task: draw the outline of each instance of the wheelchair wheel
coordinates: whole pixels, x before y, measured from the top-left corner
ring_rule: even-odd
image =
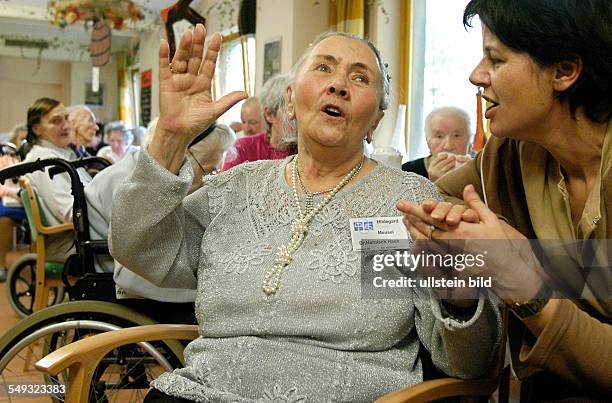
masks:
[[[70,343],[101,332],[128,327],[156,323],[150,318],[120,305],[95,301],[79,301],[56,305],[39,311],[24,319],[6,333],[0,340],[0,382],[5,383],[17,382],[40,383],[56,386],[57,393],[52,393],[49,397],[54,401],[63,401],[65,396],[61,385],[67,385],[67,373],[61,373],[54,377],[50,377],[36,371],[34,367],[35,362],[56,349]],[[182,344],[174,341],[160,341],[156,342],[134,344],[115,349],[104,358],[94,374],[90,391],[89,402],[128,401],[142,401],[148,390],[150,381],[162,373],[182,365]]]
[[[7,280],[7,284],[9,304],[18,315],[23,318],[32,314],[35,297],[36,271],[36,254],[27,254],[18,259],[9,270]],[[64,291],[63,287],[54,287],[49,290],[49,299],[48,306],[54,305],[63,301],[64,297]]]

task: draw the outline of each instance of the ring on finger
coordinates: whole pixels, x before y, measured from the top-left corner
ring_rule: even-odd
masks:
[[[429,225],[429,229],[428,234],[427,236],[429,240],[431,240],[433,239],[433,235],[436,229],[437,229],[436,226],[432,225]]]
[[[176,66],[175,68],[174,61],[172,61],[169,66],[170,68],[171,73],[176,74],[180,74],[181,72],[175,70]]]

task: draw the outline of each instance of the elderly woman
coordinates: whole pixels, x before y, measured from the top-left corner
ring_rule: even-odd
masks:
[[[413,289],[404,300],[366,300],[361,298],[360,253],[352,248],[348,219],[363,217],[387,217],[397,214],[394,204],[400,197],[418,203],[437,194],[433,185],[424,178],[380,165],[363,156],[363,138],[371,137],[388,104],[389,85],[385,67],[376,48],[365,40],[335,32],[318,37],[294,68],[295,81],[288,90],[288,114],[298,125],[298,156],[244,164],[207,180],[200,190],[186,197],[191,181],[191,169],[185,162],[185,147],[204,128],[246,95],[232,92],[214,102],[211,98],[211,82],[222,37],[214,33],[202,58],[205,29],[200,25],[184,34],[171,65],[167,43],[160,45],[160,119],[148,151],[142,151],[134,173],[115,194],[111,230],[111,253],[120,262],[158,286],[197,288],[196,310],[201,336],[186,348],[186,367],[158,377],[149,395],[203,401],[368,401],[402,387],[423,381],[418,351],[422,344],[431,354],[435,366],[449,374],[462,377],[478,376],[487,369],[499,341],[500,313],[490,301],[479,300],[464,321],[447,318],[429,289]]]
[[[127,130],[122,121],[118,121],[116,122],[112,122],[105,126],[105,140],[109,145],[103,147],[97,152],[97,156],[104,158],[113,163],[120,161],[127,153],[138,150],[138,147],[132,145],[133,135],[131,131]]]
[[[24,161],[29,162],[47,158],[61,158],[67,160],[72,160],[77,158],[76,154],[69,146],[72,140],[71,133],[71,126],[68,122],[66,108],[59,101],[48,98],[40,98],[31,105],[27,112],[27,121],[28,133],[26,139],[32,147]],[[47,172],[37,171],[28,175],[34,188],[38,195],[48,225],[56,225],[72,221],[73,195],[72,197],[70,180],[67,174],[55,175],[51,180]],[[73,243],[73,233],[52,234],[47,245],[47,260],[51,261],[64,262],[71,253],[70,250]],[[90,175],[83,169],[79,167],[78,172],[81,182],[85,185],[91,181]]]
[[[414,237],[442,239],[515,239],[536,238],[541,240],[543,269],[533,255],[522,264],[517,256],[506,262],[502,253],[494,258],[487,272],[493,279],[494,287],[515,313],[516,321],[510,332],[514,366],[518,374],[526,377],[535,374],[529,381],[537,399],[554,399],[593,395],[612,397],[612,318],[610,253],[609,240],[612,236],[610,189],[612,185],[612,57],[612,3],[608,0],[587,0],[579,2],[532,0],[509,2],[498,0],[472,0],[465,9],[464,22],[467,26],[473,16],[478,15],[483,23],[484,56],[470,76],[471,83],[484,88],[484,97],[490,104],[486,112],[493,137],[475,160],[436,182],[446,195],[464,200],[470,209],[448,203],[427,202],[421,207],[410,203],[400,206],[407,214],[407,224]],[[551,299],[551,287],[557,295]]]
[[[276,75],[268,80],[265,84],[260,95],[261,107],[263,108],[265,124],[265,132],[250,136],[245,136],[239,139],[235,145],[235,154],[227,157],[222,169],[225,171],[244,162],[272,159],[282,159],[295,152],[295,143],[287,142],[284,134],[283,123],[286,112],[285,98],[288,85],[291,78],[289,75]]]

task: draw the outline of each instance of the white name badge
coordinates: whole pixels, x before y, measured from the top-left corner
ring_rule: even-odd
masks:
[[[354,251],[373,250],[409,249],[410,236],[402,221],[402,216],[396,217],[353,218],[349,220],[350,226],[352,245]]]

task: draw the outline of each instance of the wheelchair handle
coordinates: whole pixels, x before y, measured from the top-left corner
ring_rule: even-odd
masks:
[[[57,158],[53,158],[51,159],[43,159],[45,160],[38,159],[32,162],[24,162],[15,164],[0,170],[0,182],[4,182],[7,178],[8,179],[25,175],[25,174],[34,172],[38,170],[44,171],[45,168],[49,166],[64,166],[69,163],[61,159]]]
[[[77,159],[78,160],[69,161],[70,165],[75,169],[95,164],[100,164],[104,166],[104,168],[110,166],[110,162],[104,158],[100,157],[92,156],[90,157],[85,157]],[[63,167],[55,166],[49,169],[49,175],[51,179],[57,174],[67,171]]]

